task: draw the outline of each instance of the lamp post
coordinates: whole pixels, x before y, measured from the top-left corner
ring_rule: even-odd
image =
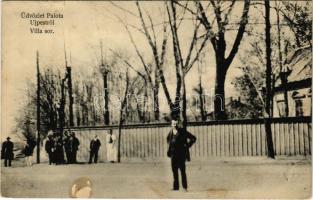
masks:
[[[39,54],[37,50],[36,54],[37,76],[37,163],[40,163],[40,78],[39,61]]]

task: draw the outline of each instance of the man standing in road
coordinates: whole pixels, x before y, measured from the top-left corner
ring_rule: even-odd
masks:
[[[97,163],[98,157],[98,152],[101,145],[101,143],[96,134],[95,137],[91,140],[90,145],[90,155],[89,164],[93,163],[92,162],[93,157],[94,159],[94,163]]]
[[[178,128],[178,120],[172,120],[171,123],[172,130],[169,133],[167,137],[167,142],[169,146],[167,154],[167,156],[171,158],[171,164],[173,175],[174,180],[173,185],[173,190],[179,190],[179,184],[178,169],[180,169],[182,181],[182,185],[185,191],[187,191],[187,186],[186,167],[185,162],[187,161],[185,160],[190,161],[190,156],[189,149],[196,141],[196,137],[194,136],[186,130],[182,129],[183,128]]]
[[[4,159],[4,165],[5,167],[9,166],[9,167],[11,166],[11,162],[14,156],[13,151],[14,146],[13,142],[10,141],[11,138],[9,137],[8,136],[6,141],[2,143],[1,158],[2,159]]]

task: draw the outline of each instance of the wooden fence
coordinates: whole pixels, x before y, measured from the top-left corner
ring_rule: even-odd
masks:
[[[190,122],[187,130],[197,137],[197,142],[192,146],[190,150],[192,158],[227,157],[252,156],[267,156],[267,146],[264,122],[262,119],[252,120],[238,120],[220,121],[198,122]],[[161,123],[163,124],[129,125],[123,127],[121,135],[121,159],[130,159],[134,158],[149,159],[157,159],[166,157],[167,147],[166,138],[171,126],[167,123]],[[272,135],[275,153],[277,155],[291,156],[302,155],[311,155],[311,117],[304,117],[302,118],[275,118],[271,120]],[[89,156],[89,144],[91,139],[97,134],[102,143],[99,154],[99,161],[106,161],[106,152],[105,137],[108,129],[112,129],[114,134],[118,137],[118,131],[117,126],[109,126],[105,127],[85,127],[73,128],[81,144],[78,154],[78,160],[83,161],[87,161]]]

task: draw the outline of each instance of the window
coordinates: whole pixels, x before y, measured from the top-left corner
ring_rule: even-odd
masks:
[[[278,109],[279,117],[286,117],[286,111],[285,113],[286,109],[285,111],[286,106],[285,102],[282,100],[278,101],[277,100],[277,105]]]
[[[303,105],[302,98],[298,98],[296,99],[295,100],[295,112],[296,116],[303,116]]]

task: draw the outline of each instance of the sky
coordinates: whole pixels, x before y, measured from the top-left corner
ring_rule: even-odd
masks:
[[[39,51],[40,65],[41,69],[50,66],[60,68],[64,68],[65,64],[64,53],[64,45],[67,52],[68,59],[74,73],[81,71],[89,74],[91,70],[99,65],[100,53],[99,41],[102,41],[104,50],[109,57],[109,49],[117,49],[125,51],[131,58],[131,62],[141,70],[142,70],[126,31],[121,23],[117,21],[117,16],[126,22],[135,26],[139,26],[140,24],[137,18],[121,9],[120,8],[126,9],[133,13],[137,13],[136,7],[134,2],[119,1],[114,3],[120,7],[118,8],[107,1],[93,2],[74,1],[64,2],[57,1],[31,2],[6,1],[2,3],[2,75],[1,73],[2,99],[2,138],[12,134],[15,123],[14,119],[18,114],[19,109],[26,100],[25,89],[27,80],[36,81],[36,51]],[[61,13],[64,18],[54,18],[55,22],[54,26],[40,26],[43,28],[52,29],[55,34],[32,34],[30,30],[30,19],[22,18],[21,13]],[[208,43],[205,50],[208,52],[204,59],[204,65],[202,68],[202,79],[205,89],[209,92],[214,88],[215,70],[215,57],[210,43]],[[226,96],[236,96],[241,95],[236,92],[231,83],[232,79],[242,73],[237,67],[241,65],[237,56],[233,62],[228,72],[225,88]],[[163,18],[158,7],[164,5],[160,2],[145,2],[141,3],[142,7],[150,13],[154,22],[162,22]],[[146,57],[151,59],[151,52],[147,42],[141,33],[137,32],[133,29],[132,32],[135,40],[140,50]],[[183,52],[186,52],[190,43],[191,24],[187,22],[180,27],[180,34]],[[187,93],[191,93],[193,87],[198,84],[198,73],[197,66],[194,66],[188,74],[186,78],[187,88]],[[168,82],[170,91],[174,91],[175,79],[170,77],[174,75],[173,67],[168,66],[166,69],[166,75]],[[243,2],[239,1],[234,9],[234,19],[241,14],[242,6]],[[235,32],[231,31],[226,36],[229,47],[235,37]],[[247,42],[243,41],[240,48],[239,55],[248,46]],[[251,8],[250,12],[258,18],[259,13],[256,9]],[[172,56],[172,52],[169,48],[167,57]],[[161,26],[156,27],[156,32],[160,33]],[[258,26],[259,30],[264,30],[264,26]]]

